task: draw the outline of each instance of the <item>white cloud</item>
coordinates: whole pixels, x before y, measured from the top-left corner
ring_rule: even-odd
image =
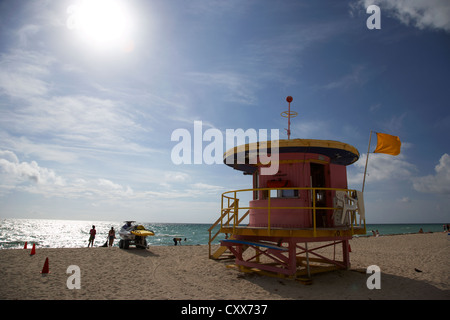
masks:
[[[36,96],[40,96],[44,95],[49,91],[50,83],[44,79],[49,73],[48,69],[55,61],[52,57],[35,52],[20,50],[13,50],[9,53],[0,55],[0,92],[12,97],[21,99]]]
[[[176,183],[183,182],[189,179],[189,175],[185,173],[181,172],[169,171],[171,172],[165,172],[164,175],[164,180],[167,182],[174,182]]]
[[[80,178],[72,179],[67,179],[55,172],[54,170],[40,166],[36,161],[26,162],[20,162],[17,157],[13,152],[6,150],[0,150],[0,174],[2,182],[1,186],[4,191],[9,192],[14,190],[43,195],[48,198],[53,196],[69,198],[93,198],[98,197],[103,198],[126,197],[132,197],[134,193],[132,189],[128,186],[123,186],[105,178],[89,179],[84,179]]]
[[[18,137],[14,136],[0,130],[0,140],[1,142],[0,147],[5,149],[18,150],[22,153],[28,156],[31,155],[45,161],[49,160],[54,161],[61,163],[73,163],[77,161],[80,156],[80,152],[73,152],[73,147],[69,147],[59,146],[58,145],[32,141],[24,136]]]
[[[370,154],[369,159],[366,179],[366,183],[383,181],[386,182],[397,180],[409,181],[417,192],[450,195],[450,155],[446,153],[441,156],[438,164],[435,167],[435,174],[420,177],[416,176],[417,172],[416,166],[406,161],[403,155],[393,156],[381,154]],[[360,159],[354,166],[357,172],[349,169],[348,176],[349,185],[362,183],[366,154],[362,154]],[[404,203],[411,202],[411,197],[402,197],[399,201]]]
[[[59,84],[55,83],[54,77],[50,77],[51,71],[58,63],[57,59],[52,56],[33,51],[16,49],[0,55],[0,94],[8,97],[8,105],[1,105],[0,112],[0,134],[2,143],[1,147],[16,150],[25,154],[40,154],[39,159],[48,159],[53,153],[57,159],[61,157],[68,161],[72,161],[93,151],[103,151],[128,154],[135,153],[148,153],[156,151],[143,145],[142,141],[147,139],[146,133],[151,132],[151,127],[142,121],[142,117],[138,110],[129,104],[129,99],[125,102],[111,98],[106,99],[78,93],[75,87],[70,95],[53,94],[52,90],[59,89]],[[108,97],[114,95],[108,92]],[[46,140],[50,143],[41,143]],[[85,152],[79,152],[81,148]]]
[[[407,118],[407,113],[405,112],[400,115],[393,115],[388,119],[382,119],[384,120],[378,122],[379,127],[385,132],[396,133],[394,132],[398,132],[403,128],[403,124],[405,121],[406,116]],[[402,143],[402,148],[403,150],[404,146]]]
[[[165,189],[158,188],[154,183],[155,189],[134,191],[131,186],[121,184],[108,179],[99,177],[95,178],[70,178],[59,175],[54,170],[40,166],[36,161],[26,162],[20,162],[16,154],[8,150],[0,150],[0,189],[3,195],[14,191],[18,191],[50,197],[58,197],[68,199],[84,199],[99,202],[116,202],[120,200],[129,200],[137,203],[144,201],[159,199],[185,199],[190,202],[194,199],[203,198],[208,195],[215,196],[223,192],[224,187],[199,182],[183,186],[179,186],[191,178],[188,174],[180,172],[168,172],[161,175],[160,185]]]
[[[343,76],[337,80],[331,82],[323,86],[324,89],[346,89],[353,86],[360,86],[367,82],[368,74],[364,66],[358,66],[353,68],[351,72]]]
[[[411,201],[412,200],[408,197],[402,197],[399,201],[403,203],[410,203]]]
[[[222,192],[226,189],[222,186],[213,185],[209,184],[201,183],[196,183],[191,185],[190,185],[194,191],[200,191],[200,193],[208,193],[217,194]]]
[[[413,179],[413,186],[415,190],[420,192],[429,193],[443,194],[450,195],[450,158],[449,154],[445,153],[439,160],[439,164],[435,166],[435,175],[429,175],[422,177],[418,177]]]
[[[337,129],[332,126],[334,126],[333,121],[329,120],[317,119],[308,119],[308,121],[295,121],[291,123],[291,133],[294,137],[304,139],[323,139],[328,140],[333,136],[333,140],[344,141],[348,141],[349,137],[361,136],[361,133],[357,126],[353,124],[344,124],[339,128]],[[280,131],[280,135],[286,135],[286,130]],[[284,120],[283,122],[281,125],[285,126]]]
[[[0,133],[3,136],[9,136],[9,140],[4,140],[3,147],[14,148],[24,153],[30,153],[41,154],[40,159],[46,159],[53,153],[71,161],[81,155],[79,150],[83,149],[85,155],[92,151],[105,151],[119,153],[148,153],[156,151],[143,145],[140,141],[149,130],[139,124],[137,116],[127,110],[127,106],[117,101],[86,96],[56,96],[47,99],[40,97],[35,97],[22,104],[18,105],[13,109],[3,111],[0,125],[6,132]],[[42,144],[42,136],[52,143]],[[38,137],[37,142],[34,137]]]
[[[325,139],[330,136],[329,132],[330,125],[330,121],[324,120],[315,120],[311,119],[308,121],[297,121],[291,124],[291,132],[294,136],[299,137],[303,139]]]
[[[12,152],[8,150],[0,150],[0,159],[5,160],[9,162],[16,163],[20,162],[19,161],[16,155]]]
[[[426,29],[428,28],[442,30],[450,33],[450,1],[446,0],[362,0],[358,2],[365,8],[374,3],[380,7],[382,15],[388,12],[392,12],[395,17],[403,23],[407,25],[413,25],[420,29]]]
[[[17,30],[17,37],[19,41],[19,43],[21,47],[26,47],[29,43],[30,39],[34,38],[41,28],[41,27],[35,24],[27,24]]]
[[[42,95],[48,92],[48,84],[41,80],[29,77],[25,74],[11,73],[6,71],[0,72],[0,88],[10,96],[18,97],[31,96]]]
[[[187,74],[190,80],[204,86],[211,86],[225,90],[224,94],[228,101],[236,102],[250,105],[255,103],[257,101],[256,94],[256,90],[258,89],[259,85],[249,77],[243,74],[228,71],[226,72],[215,72],[211,73],[201,72],[192,72]]]
[[[366,179],[366,183],[371,182],[401,180],[410,179],[417,170],[414,165],[406,161],[404,156],[401,154],[397,156],[393,156],[385,154],[371,153],[369,157]],[[359,169],[357,173],[351,174],[350,173],[348,178],[349,184],[357,184],[362,183],[367,154],[362,154],[354,166]]]
[[[27,162],[20,162],[15,154],[9,151],[0,151],[0,171],[4,176],[3,178],[10,183],[19,184],[25,181],[30,180],[38,184],[47,185],[64,186],[66,181],[52,170],[40,167],[35,161]]]

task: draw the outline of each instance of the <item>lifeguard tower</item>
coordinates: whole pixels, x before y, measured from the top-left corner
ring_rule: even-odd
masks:
[[[268,141],[264,143],[250,143],[230,149],[224,155],[224,164],[253,177],[253,185],[250,189],[227,191],[222,194],[220,218],[210,227],[209,258],[219,259],[226,253],[234,255],[236,267],[245,272],[257,272],[268,275],[302,279],[309,279],[311,274],[341,268],[346,269],[350,267],[349,254],[350,250],[349,241],[354,234],[366,234],[363,196],[361,192],[348,188],[346,166],[351,165],[359,159],[359,151],[349,144],[330,140],[290,139],[290,118],[298,114],[289,109],[293,98],[288,96],[289,110],[281,114],[288,118],[287,140],[278,140],[278,172],[273,175],[262,175],[261,170],[265,166],[259,158],[260,149],[265,148],[264,152],[270,149],[274,141]],[[213,252],[211,245],[219,234],[225,234],[220,247]],[[254,153],[258,155],[257,161],[250,161]],[[244,198],[251,199],[244,203]]]

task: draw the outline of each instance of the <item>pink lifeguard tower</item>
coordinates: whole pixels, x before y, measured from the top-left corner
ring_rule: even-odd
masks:
[[[289,110],[281,114],[288,118],[287,139],[262,143],[250,143],[230,149],[224,155],[224,164],[253,177],[253,187],[248,189],[223,192],[221,202],[221,215],[210,228],[209,255],[211,259],[219,259],[230,252],[235,258],[235,265],[243,272],[257,272],[269,275],[294,278],[308,281],[311,274],[340,268],[348,269],[350,265],[349,253],[350,249],[349,240],[356,234],[366,234],[363,196],[362,192],[348,188],[346,167],[359,159],[359,151],[349,144],[330,140],[290,139],[290,119],[298,114],[289,109],[293,98],[288,96]],[[272,175],[263,175],[261,170],[265,167],[259,156],[259,151],[277,150],[270,148],[278,143],[278,172]],[[212,243],[219,234],[226,234],[220,245],[213,253]],[[258,154],[257,162],[252,155]]]

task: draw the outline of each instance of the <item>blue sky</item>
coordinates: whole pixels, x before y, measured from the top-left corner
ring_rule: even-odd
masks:
[[[194,121],[202,121],[203,129],[215,128],[224,133],[226,129],[280,129],[280,138],[285,138],[286,119],[279,114],[287,109],[286,96],[294,96],[291,106],[300,115],[291,122],[292,138],[304,138],[338,140],[355,146],[361,154],[360,160],[348,168],[349,187],[361,189],[370,130],[398,135],[403,143],[400,156],[370,154],[365,193],[367,223],[437,223],[450,221],[450,145],[449,141],[450,5],[449,1],[328,1],[200,0],[180,1],[144,0],[110,1],[93,8],[78,0],[50,1],[7,1],[0,1],[0,216],[7,218],[51,218],[93,220],[120,220],[133,219],[146,222],[215,222],[220,211],[220,194],[225,191],[251,187],[251,178],[222,164],[173,164],[170,151],[178,143],[170,140],[172,132],[180,127],[193,132]],[[380,7],[381,29],[368,30],[366,7],[375,3]]]

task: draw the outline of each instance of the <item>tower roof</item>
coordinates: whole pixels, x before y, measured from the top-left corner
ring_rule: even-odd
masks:
[[[342,142],[330,140],[300,139],[292,139],[290,140],[278,140],[278,145],[279,153],[314,153],[323,155],[329,157],[331,163],[347,166],[355,162],[359,159],[359,153],[356,148],[348,144]],[[266,142],[261,142],[251,143],[232,148],[226,151],[223,157],[224,163],[233,168],[248,173],[252,173],[255,171],[258,164],[254,163],[250,163],[250,153],[258,153],[260,149],[265,151],[269,155],[272,141],[268,141]],[[242,158],[242,153],[246,153],[244,155],[245,163],[239,163],[238,159]]]

